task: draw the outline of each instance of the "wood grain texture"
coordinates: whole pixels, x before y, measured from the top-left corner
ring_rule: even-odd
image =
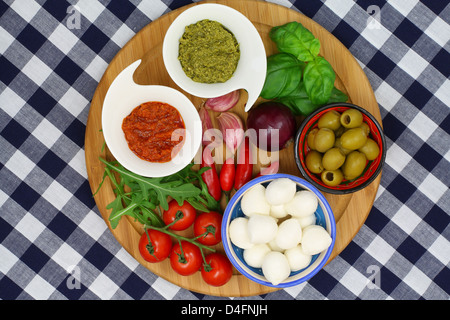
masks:
[[[204,1],[175,10],[163,16],[146,26],[129,41],[112,60],[97,88],[92,101],[86,128],[85,149],[87,172],[92,192],[96,191],[103,177],[104,166],[99,160],[100,156],[111,161],[112,157],[107,148],[103,148],[104,140],[101,130],[101,117],[102,105],[107,91],[114,78],[125,68],[138,59],[142,59],[142,63],[136,71],[134,77],[137,84],[157,84],[170,86],[183,92],[198,107],[203,103],[202,99],[188,94],[179,88],[170,78],[164,67],[162,56],[162,45],[165,33],[173,20],[183,11],[189,7],[206,2],[211,2],[225,4],[239,11],[248,17],[262,37],[267,55],[275,54],[276,48],[268,36],[271,27],[298,20],[321,41],[320,55],[324,56],[332,65],[337,75],[336,86],[348,94],[350,102],[369,110],[381,124],[381,118],[378,105],[368,79],[350,52],[330,33],[315,22],[296,11],[274,4],[261,1],[247,0],[222,0],[220,1]],[[199,272],[194,275],[186,277],[180,276],[172,271],[168,260],[155,264],[146,263],[140,256],[137,245],[143,228],[129,219],[122,219],[117,229],[111,229],[108,219],[110,211],[105,208],[114,198],[114,193],[111,185],[107,179],[95,197],[96,205],[117,241],[139,262],[155,274],[183,288],[208,295],[225,296],[246,296],[263,294],[277,290],[270,287],[262,286],[246,278],[234,270],[234,274],[229,283],[221,287],[212,287],[204,283]],[[381,174],[374,182],[363,190],[349,195],[339,195],[325,194],[334,212],[337,224],[337,237],[334,249],[328,262],[337,256],[348,244],[360,229],[370,212],[380,182]],[[295,163],[293,145],[280,152],[280,172],[302,176]],[[237,112],[245,121],[247,114],[243,111],[247,95],[244,91],[239,102],[232,111]],[[254,173],[259,172],[259,164],[254,167]],[[216,249],[223,252],[223,248],[219,244]],[[213,119],[216,114],[211,112]],[[303,118],[298,118],[298,124]]]

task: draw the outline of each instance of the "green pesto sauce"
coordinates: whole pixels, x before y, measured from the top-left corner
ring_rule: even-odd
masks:
[[[231,78],[236,69],[240,56],[240,52],[239,45],[233,34],[217,21],[205,19],[193,24],[186,26],[185,31],[179,43],[179,60],[186,75],[194,81],[204,83],[221,83],[226,81]]]

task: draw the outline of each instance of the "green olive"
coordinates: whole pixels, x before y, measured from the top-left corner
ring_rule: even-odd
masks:
[[[306,166],[309,171],[315,174],[320,174],[324,169],[322,163],[322,154],[314,150],[311,150],[306,156],[305,160],[306,162]]]
[[[318,122],[318,127],[321,128],[328,128],[334,131],[340,128],[341,127],[340,118],[340,113],[334,110],[332,110],[327,112],[321,116]]]
[[[307,141],[308,146],[311,150],[315,150],[314,141],[314,140],[316,133],[320,130],[317,128],[313,128],[315,129],[310,130],[309,134],[308,132]]]
[[[356,150],[360,148],[366,143],[367,137],[363,129],[359,127],[355,128],[349,129],[345,132],[344,132],[340,138],[341,144],[343,148],[351,150]]]
[[[353,109],[348,109],[342,113],[340,119],[341,125],[347,128],[355,128],[361,125],[363,121],[363,117],[361,112],[359,110]]]
[[[334,147],[338,147],[342,152],[344,155],[348,155],[352,150],[347,149],[343,148],[341,142],[341,138],[339,137],[335,139],[335,142]]]
[[[331,129],[325,128],[321,128],[316,134],[314,140],[314,146],[316,151],[324,153],[325,152],[333,146],[335,142],[335,137],[334,133]]]
[[[325,170],[329,170],[330,171],[335,170],[341,167],[343,164],[346,158],[343,152],[337,147],[333,147],[325,152],[322,159],[322,163]]]
[[[367,137],[368,135],[369,137],[370,131],[370,129],[368,124],[364,122],[358,127],[361,127],[364,131]]]
[[[358,149],[360,152],[364,153],[368,161],[369,160],[373,160],[377,158],[380,152],[380,149],[378,145],[373,139],[369,138],[368,138],[366,142],[362,147]]]
[[[343,174],[341,170],[339,169],[335,170],[331,170],[333,171],[326,170],[322,172],[321,177],[322,182],[328,186],[336,186],[340,184],[342,182],[343,178]]]
[[[342,126],[341,126],[336,130],[335,131],[335,136],[336,138],[341,136],[346,130],[346,128]]]
[[[342,167],[342,169],[345,179],[350,180],[352,180],[356,178],[360,175],[361,175],[365,168],[367,162],[366,158],[364,154],[358,151],[353,151],[348,155],[347,155],[346,159]]]

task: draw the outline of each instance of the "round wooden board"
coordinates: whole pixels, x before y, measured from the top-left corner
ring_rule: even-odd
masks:
[[[136,71],[134,76],[137,83],[166,85],[177,89],[186,94],[198,108],[202,103],[202,99],[188,94],[180,89],[170,78],[164,66],[162,58],[162,45],[165,33],[173,20],[183,11],[189,7],[206,2],[212,2],[227,5],[239,11],[248,17],[260,34],[264,43],[267,55],[275,54],[276,48],[268,35],[271,28],[292,21],[299,21],[321,41],[320,55],[324,56],[332,65],[337,75],[336,86],[348,94],[350,102],[361,106],[371,112],[381,124],[381,118],[379,108],[368,79],[357,62],[348,50],[332,34],[316,23],[298,12],[276,4],[260,1],[222,0],[220,1],[205,1],[180,8],[169,13],[152,22],[135,35],[120,51],[111,62],[99,84],[92,100],[86,130],[85,149],[87,172],[92,192],[97,190],[104,174],[104,166],[98,158],[113,159],[107,148],[104,148],[104,138],[101,132],[101,114],[103,102],[108,89],[115,77],[125,68],[138,59],[142,59],[142,63]],[[116,198],[111,185],[107,179],[95,197],[97,206],[102,216],[117,240],[135,259],[155,274],[183,288],[203,294],[221,296],[246,296],[263,294],[277,290],[273,288],[260,285],[246,278],[235,270],[232,279],[223,287],[211,287],[202,280],[200,272],[188,277],[180,276],[171,270],[168,260],[154,264],[147,263],[141,257],[138,250],[138,243],[142,228],[130,219],[122,219],[117,228],[111,229],[108,219],[110,211],[105,207]],[[339,195],[325,194],[334,212],[337,224],[337,237],[334,249],[328,262],[334,258],[344,249],[357,233],[369,214],[380,182],[381,174],[374,182],[363,190],[349,195]],[[280,161],[280,172],[301,176],[294,159],[293,145],[279,153]],[[246,94],[244,90],[240,100],[232,110],[246,120],[247,115],[244,111],[244,104],[246,100]],[[259,170],[259,164],[253,167],[255,175]],[[219,244],[216,249],[223,252],[223,248]]]

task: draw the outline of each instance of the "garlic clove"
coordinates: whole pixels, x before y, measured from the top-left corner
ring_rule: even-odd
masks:
[[[240,97],[240,90],[236,90],[229,93],[219,97],[211,98],[207,99],[205,106],[208,109],[219,112],[224,112],[229,110],[236,105]]]
[[[230,150],[234,153],[243,140],[245,135],[243,123],[240,117],[236,114],[232,112],[223,112],[217,117],[219,128],[222,133],[223,139]]]
[[[203,133],[202,142],[203,146],[208,146],[212,149],[217,147],[222,144],[223,140],[222,134],[219,130],[214,128],[211,117],[207,109],[203,105],[199,111],[199,115],[202,122],[202,135]]]

